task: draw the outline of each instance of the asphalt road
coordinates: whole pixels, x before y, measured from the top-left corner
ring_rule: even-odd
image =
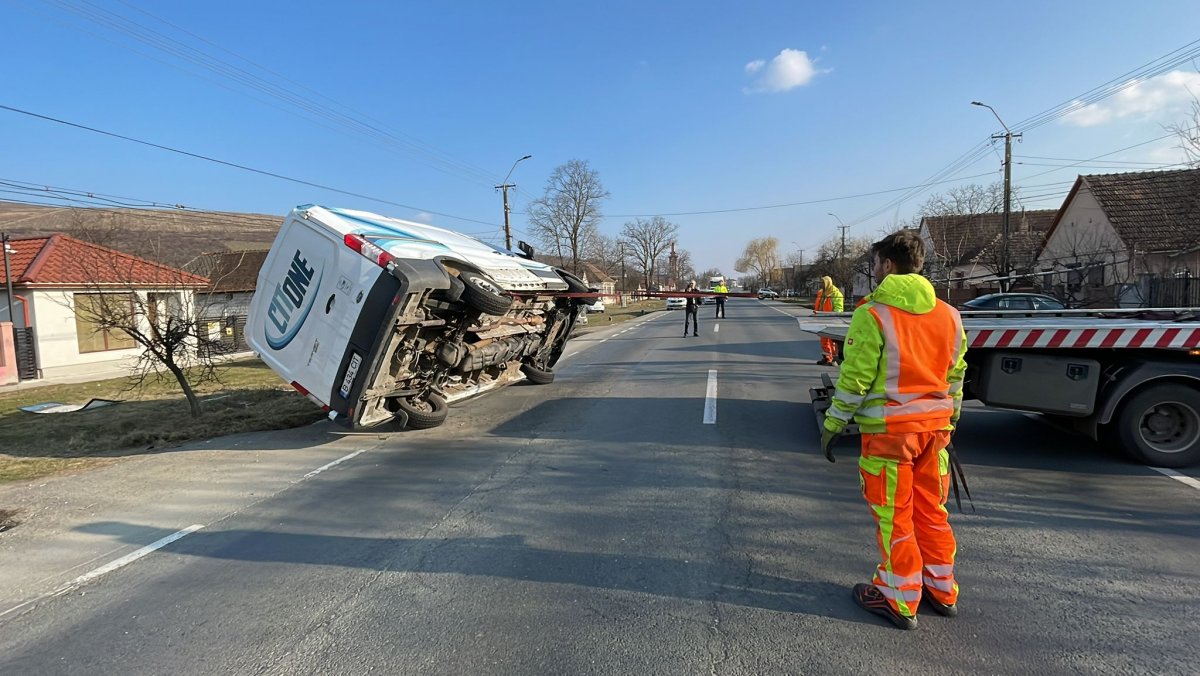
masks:
[[[393,434],[382,444],[189,534],[133,563],[0,622],[0,673],[509,674],[1040,673],[1196,673],[1200,668],[1200,490],[1017,413],[969,409],[957,438],[978,512],[952,516],[959,539],[960,616],[952,620],[923,612],[917,632],[901,632],[853,605],[849,587],[868,578],[876,562],[874,528],[858,489],[853,442],[845,441],[833,466],[819,454],[807,389],[819,382],[818,343],[799,331],[793,308],[777,303],[736,299],[720,321],[704,307],[700,337],[681,337],[682,312],[666,313],[573,340],[550,386],[519,385],[454,406],[441,429]],[[140,546],[173,532],[137,523],[94,522],[84,529]]]

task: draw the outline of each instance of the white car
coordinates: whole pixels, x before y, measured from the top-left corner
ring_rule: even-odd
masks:
[[[358,430],[394,420],[413,429],[435,427],[446,420],[448,399],[461,398],[524,378],[535,384],[549,384],[574,324],[590,300],[561,296],[589,292],[586,284],[571,274],[449,230],[363,212],[309,205],[295,208],[285,220],[260,271],[248,318],[247,341],[266,363],[287,382],[328,411],[331,419]]]
[[[606,309],[604,302],[602,298],[596,298],[594,303],[586,306],[588,313],[604,313]]]
[[[686,299],[681,297],[668,297],[666,300],[666,309],[670,310],[679,309],[686,309]]]

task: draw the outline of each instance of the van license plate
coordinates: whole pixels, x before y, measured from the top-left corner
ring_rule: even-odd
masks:
[[[362,360],[360,354],[354,353],[351,358],[339,392],[344,399],[348,397],[355,378]]]

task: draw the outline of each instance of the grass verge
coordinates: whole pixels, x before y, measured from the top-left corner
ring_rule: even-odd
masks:
[[[186,442],[234,433],[288,428],[310,423],[324,417],[320,409],[286,385],[262,362],[255,360],[232,363],[223,370],[222,383],[210,383],[196,389],[203,403],[204,416],[193,419],[186,401],[174,381],[155,381],[136,391],[128,390],[129,381],[123,378],[85,383],[38,387],[0,394],[0,483],[32,479],[66,471],[85,469],[108,463],[119,457],[153,451]],[[23,406],[45,402],[83,404],[93,398],[118,399],[123,403],[94,410],[54,414],[34,414],[19,410]]]

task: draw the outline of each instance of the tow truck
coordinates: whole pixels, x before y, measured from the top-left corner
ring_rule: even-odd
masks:
[[[1118,446],[1134,460],[1156,467],[1178,468],[1200,463],[1200,311],[1194,308],[1027,311],[964,311],[961,315],[969,346],[963,399],[975,399],[987,406],[1042,414],[1098,441]],[[837,341],[840,353],[852,313],[819,313],[800,322],[802,330]],[[834,381],[825,372],[821,386],[809,389],[819,426],[829,408]],[[855,425],[846,431],[857,434]]]

